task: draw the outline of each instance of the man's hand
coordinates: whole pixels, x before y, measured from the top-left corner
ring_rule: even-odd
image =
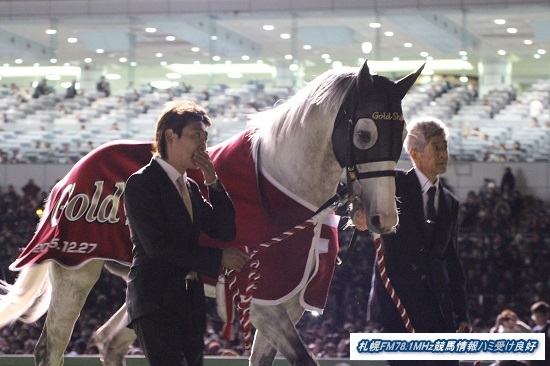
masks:
[[[195,162],[202,172],[204,177],[205,182],[210,183],[214,182],[216,179],[216,174],[215,170],[214,165],[206,150],[202,149],[200,151],[193,154],[193,158]]]
[[[222,251],[222,267],[239,272],[250,258],[248,254],[241,250],[236,248],[224,248]]]

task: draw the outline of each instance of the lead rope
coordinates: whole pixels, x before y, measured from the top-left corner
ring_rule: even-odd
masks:
[[[412,324],[405,308],[398,296],[392,285],[386,272],[385,263],[385,259],[381,242],[380,235],[378,234],[373,234],[375,241],[375,245],[377,260],[377,265],[384,285],[386,289],[396,306],[404,324],[407,329],[408,333],[415,333],[415,330]],[[473,362],[473,366],[481,366],[481,361],[477,360]]]
[[[415,333],[414,327],[413,327],[407,312],[403,304],[399,298],[391,283],[386,271],[385,263],[385,259],[380,236],[379,234],[373,234],[375,241],[375,245],[377,261],[377,264],[383,284],[397,308],[403,322],[409,333]]]
[[[249,265],[250,269],[243,299],[241,301],[240,291],[236,283],[237,279],[235,270],[226,271],[225,275],[228,279],[228,285],[232,300],[238,312],[240,324],[244,333],[243,338],[246,351],[251,349],[252,339],[250,319],[250,305],[255,291],[260,278],[260,263],[256,256],[259,251],[279,242],[309,227],[316,225],[330,215],[340,206],[345,203],[342,201],[348,199],[342,197],[341,199],[325,208],[301,224],[297,225],[278,236],[273,238],[266,242],[259,245],[258,249],[252,250],[247,246],[243,248],[246,253],[250,255]]]

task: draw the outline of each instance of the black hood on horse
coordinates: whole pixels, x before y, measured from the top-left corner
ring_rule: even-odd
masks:
[[[337,115],[332,136],[333,149],[340,166],[349,168],[362,163],[382,161],[398,161],[402,150],[404,121],[401,105],[401,101],[423,70],[424,64],[418,70],[395,82],[379,75],[371,75],[366,61],[355,77],[357,87],[350,90]]]

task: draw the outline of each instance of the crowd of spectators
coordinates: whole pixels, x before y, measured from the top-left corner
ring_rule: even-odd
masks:
[[[460,207],[461,224],[459,236],[459,249],[467,278],[470,317],[476,332],[489,332],[503,311],[514,311],[519,320],[530,326],[535,325],[530,312],[531,305],[539,301],[550,302],[550,216],[548,204],[530,195],[523,195],[516,189],[513,173],[507,169],[498,185],[494,179],[487,179],[479,191],[471,191]],[[322,315],[304,314],[297,327],[305,342],[318,357],[349,357],[349,332],[378,332],[377,325],[366,322],[366,312],[375,253],[372,237],[367,233],[360,233],[353,247],[349,246],[352,229],[340,230],[342,264],[336,268],[326,308]],[[46,194],[36,187],[31,179],[19,193],[11,186],[0,189],[0,267],[2,279],[12,284],[17,273],[9,272],[8,267],[31,237],[38,220],[37,210],[41,208]],[[92,333],[110,317],[124,303],[125,287],[124,281],[105,272],[92,290],[76,324],[67,352],[74,354],[97,354],[97,349],[90,340]],[[0,352],[6,354],[31,354],[40,333],[44,318],[32,324],[16,323],[0,329]],[[205,339],[205,354],[233,356],[246,354],[240,330],[237,325],[233,341],[225,341],[219,335],[223,324],[215,311],[215,299],[208,299],[208,329]],[[128,353],[140,354],[139,344],[133,344]]]

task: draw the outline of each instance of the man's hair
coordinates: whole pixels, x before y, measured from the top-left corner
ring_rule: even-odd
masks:
[[[211,121],[207,114],[205,109],[191,101],[174,101],[172,102],[167,102],[157,121],[156,125],[155,140],[153,144],[153,154],[159,155],[163,158],[167,158],[167,146],[165,133],[168,129],[172,129],[175,134],[180,138],[184,127],[193,122],[201,121],[207,127],[211,126]]]
[[[547,302],[543,301],[538,301],[533,304],[530,309],[532,313],[536,313],[549,314],[550,312],[550,306]]]
[[[448,137],[448,130],[444,123],[437,118],[427,117],[416,119],[407,124],[408,133],[404,142],[404,147],[409,154],[411,150],[423,151],[432,137],[437,136],[443,136],[446,140]]]

